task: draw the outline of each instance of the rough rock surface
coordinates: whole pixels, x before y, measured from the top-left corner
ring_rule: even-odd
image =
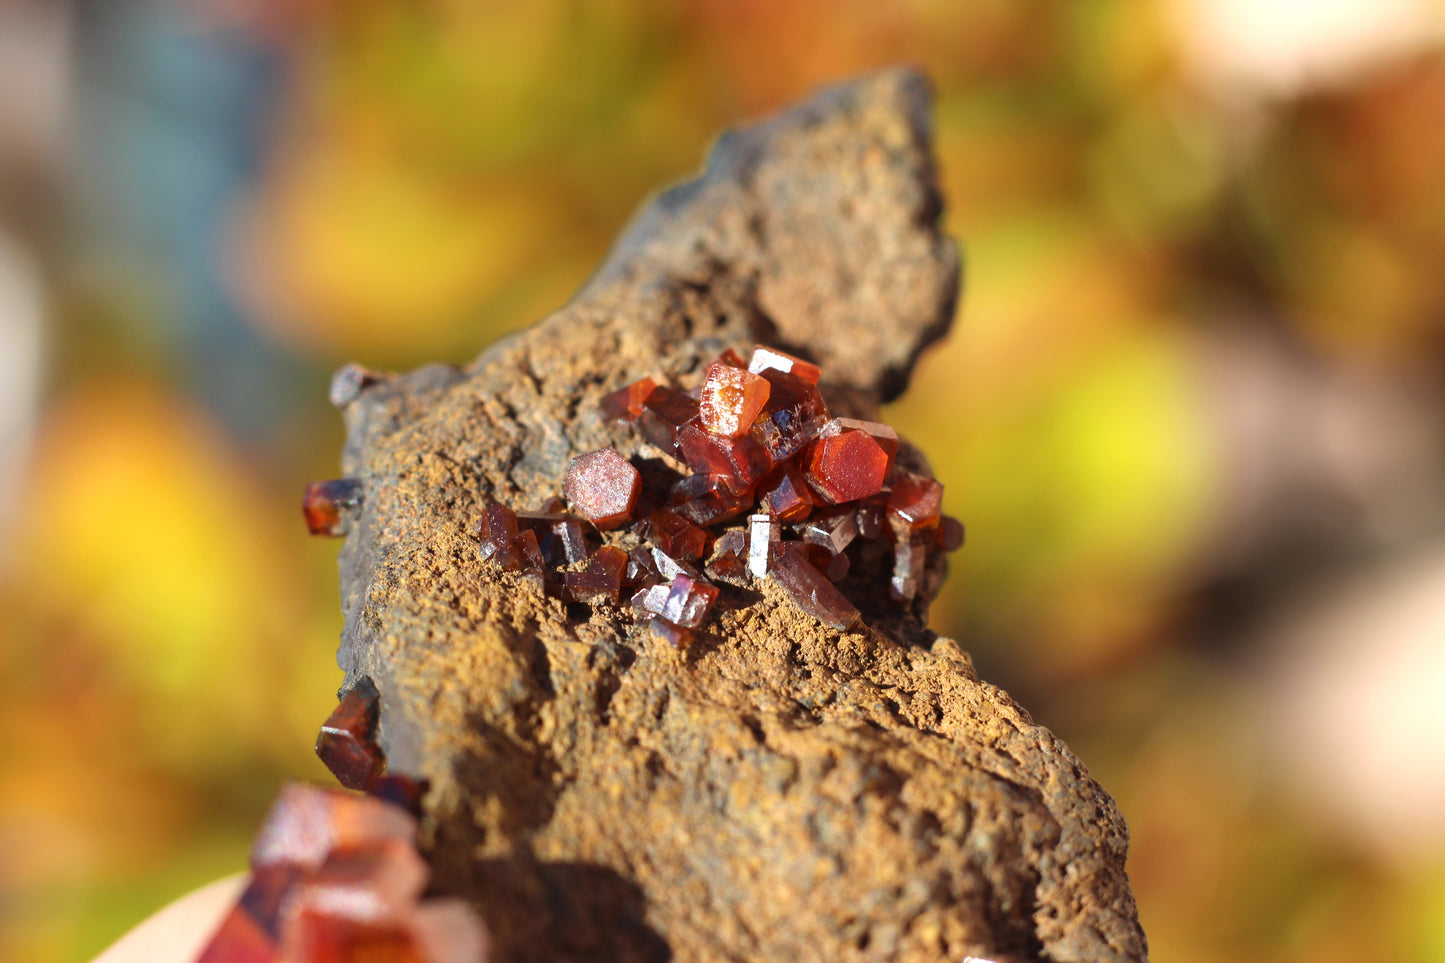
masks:
[[[1059,961],[1143,960],[1147,952],[1124,869],[1128,832],[1113,802],[1066,747],[998,689],[980,681],[960,645],[926,631],[919,614],[864,598],[865,626],[843,634],[806,617],[770,582],[724,591],[716,614],[689,650],[676,651],[617,609],[566,606],[481,563],[473,528],[487,499],[528,508],[559,492],[569,457],[611,443],[625,454],[655,455],[624,426],[606,426],[595,411],[602,394],[647,374],[690,380],[721,348],[764,341],[823,363],[825,393],[836,410],[866,415],[905,386],[913,359],[948,329],[958,289],[958,253],[937,227],[941,207],[929,151],[926,83],[899,69],[826,91],[793,110],[720,139],[701,178],[655,198],[572,304],[461,368],[436,365],[371,385],[347,409],[346,474],[365,480],[365,509],[340,555],[345,626],[339,657],[349,685],[368,675],[382,691],[381,739],[393,769],[429,777],[430,854],[440,886],[471,896],[493,930],[504,960],[959,960],[966,955]]]

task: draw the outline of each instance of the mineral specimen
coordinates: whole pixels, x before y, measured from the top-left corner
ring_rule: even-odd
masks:
[[[363,680],[342,697],[337,707],[321,728],[315,746],[317,755],[343,786],[354,790],[366,789],[380,774],[384,767],[384,758],[374,739],[378,715],[379,694],[369,680]]]
[[[615,528],[629,521],[640,491],[640,476],[637,469],[612,447],[577,456],[569,466],[564,487],[564,495],[571,505],[601,530]]]
[[[362,500],[363,486],[359,479],[338,479],[310,483],[305,490],[302,503],[303,514],[309,531],[312,535],[338,537],[348,534]]]
[[[720,360],[709,366],[701,389],[700,416],[703,427],[710,433],[736,439],[747,433],[768,400],[771,386],[766,379]]]
[[[236,904],[197,959],[202,963],[410,963],[486,963],[489,935],[474,912],[454,899],[422,900],[430,872],[415,848],[417,822],[398,807],[380,800],[292,784],[284,786],[253,845],[250,881]]]

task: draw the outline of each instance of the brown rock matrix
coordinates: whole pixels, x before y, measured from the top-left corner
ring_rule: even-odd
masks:
[[[606,415],[638,408],[625,387],[641,379],[696,386],[719,353],[765,343],[796,357],[778,363],[821,368],[820,390],[834,413],[854,419],[837,435],[928,478],[920,453],[877,433],[877,405],[902,391],[918,353],[948,330],[958,290],[958,252],[937,226],[941,209],[929,150],[926,85],[915,73],[896,69],[823,92],[795,109],[721,137],[701,178],[658,195],[636,218],[597,273],[567,307],[460,368],[435,365],[392,379],[370,373],[346,406],[345,476],[361,480],[365,495],[340,557],[345,625],[338,657],[351,685],[369,677],[382,696],[378,736],[392,770],[429,779],[423,839],[439,891],[466,895],[487,921],[498,961],[960,960],[966,956],[1058,961],[1144,960],[1147,951],[1124,870],[1127,830],[1112,801],[1068,750],[998,689],[980,681],[961,646],[926,630],[923,611],[942,574],[943,552],[920,553],[919,593],[901,604],[888,593],[891,552],[857,557],[841,585],[862,616],[837,629],[805,613],[773,579],[725,585],[684,649],[634,618],[628,599],[571,605],[480,556],[478,536],[487,505],[546,506],[578,454],[611,447],[646,473],[698,404],[675,391],[669,411],[627,426]],[[741,537],[731,539],[725,561],[737,573],[749,562]],[[656,561],[630,549],[608,564],[646,567]],[[758,391],[757,383],[725,373],[721,390]],[[920,485],[906,507],[929,507],[933,492]],[[883,510],[856,523],[874,533],[887,522]],[[816,544],[846,537],[822,520]],[[940,544],[962,540],[962,530],[927,532]],[[778,478],[780,502],[797,484]]]

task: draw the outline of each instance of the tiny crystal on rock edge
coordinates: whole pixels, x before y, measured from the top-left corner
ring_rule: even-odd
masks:
[[[569,465],[564,486],[564,495],[573,508],[589,519],[599,529],[604,530],[618,527],[629,520],[640,493],[641,481],[639,471],[614,448],[605,448],[578,456]]]
[[[302,501],[303,514],[310,534],[329,537],[341,537],[349,533],[363,498],[363,486],[359,479],[337,479],[312,482],[306,487]]]
[[[329,401],[334,407],[343,408],[357,400],[365,389],[383,379],[383,375],[352,361],[336,371],[330,384],[328,395]]]
[[[700,419],[703,426],[710,433],[732,438],[740,437],[748,432],[767,401],[771,390],[769,382],[764,378],[737,367],[721,362],[715,362],[707,368],[700,397]]]
[[[363,680],[344,695],[331,715],[321,727],[315,746],[316,754],[344,787],[356,790],[366,789],[384,770],[384,757],[374,738],[379,708],[379,694],[369,680]]]

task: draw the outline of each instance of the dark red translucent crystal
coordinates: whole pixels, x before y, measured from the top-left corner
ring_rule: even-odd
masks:
[[[623,388],[604,396],[599,404],[603,417],[609,421],[618,420],[634,421],[641,415],[644,405],[648,398],[659,386],[652,378],[646,377]]]
[[[683,648],[694,636],[693,631],[673,624],[661,618],[654,617],[648,620],[646,624],[648,629],[667,642],[678,648]]]
[[[861,430],[847,430],[832,436],[819,438],[812,448],[807,471],[808,480],[814,490],[826,501],[835,504],[865,499],[882,491],[890,462],[889,456],[872,436]]]
[[[315,746],[316,754],[344,787],[357,790],[364,789],[384,770],[384,757],[374,738],[378,715],[379,695],[369,680],[363,680],[342,697],[337,707],[321,728]]]
[[[564,486],[564,494],[570,504],[598,528],[604,530],[618,527],[630,519],[641,488],[640,474],[632,464],[613,448],[605,448],[578,456],[569,466]]]
[[[618,600],[628,559],[627,555],[622,549],[612,546],[604,546],[593,556],[584,572],[568,572],[564,577],[567,595],[572,601],[585,601],[605,598],[614,602]]]
[[[377,799],[399,807],[415,816],[420,814],[421,801],[429,788],[429,781],[398,774],[388,774],[374,779],[367,788],[367,793]]]
[[[478,529],[478,537],[480,544],[480,555],[483,560],[495,563],[505,571],[516,571],[523,567],[523,559],[518,549],[518,518],[509,507],[498,504],[492,504],[485,507]]]
[[[937,526],[941,515],[943,485],[934,479],[911,473],[900,473],[893,483],[893,488],[887,503],[888,519],[900,541],[907,540],[912,534]]]
[[[757,504],[759,509],[785,522],[796,521],[807,517],[816,503],[802,472],[793,463],[785,463],[775,469],[757,485]]]
[[[769,573],[772,577],[804,611],[828,625],[845,630],[858,623],[860,613],[825,575],[809,562],[801,547],[795,543],[783,543],[775,554]]]
[[[769,399],[753,428],[752,435],[760,443],[774,463],[780,463],[793,456],[818,434],[828,418],[827,409],[815,385],[791,373],[771,369],[761,372],[770,385]]]
[[[348,534],[362,501],[363,489],[361,481],[356,479],[338,479],[309,483],[303,495],[302,510],[310,535],[338,537]]]
[[[705,531],[673,511],[664,508],[653,512],[649,519],[649,534],[653,543],[670,557],[691,560],[701,558],[707,548],[708,536]]]
[[[682,479],[673,486],[669,493],[669,504],[678,514],[699,525],[709,525],[734,517],[747,511],[753,505],[753,492],[749,489],[735,491],[723,476],[708,474],[693,474]]]
[[[966,535],[963,523],[955,518],[946,515],[941,517],[937,535],[937,547],[942,550],[948,552],[956,551],[964,545]]]
[[[685,393],[666,386],[660,386],[650,393],[636,422],[643,435],[647,440],[667,454],[672,455],[677,452],[677,434],[681,426],[697,417],[699,412],[699,402]]]
[[[888,457],[888,469],[891,469],[899,448],[899,439],[895,430],[886,424],[847,418],[833,418],[820,431],[820,437],[829,437],[853,430],[863,431],[875,441]]]
[[[414,844],[417,830],[416,820],[400,808],[375,798],[288,782],[283,788],[268,814],[253,844],[250,859],[251,869],[257,873],[266,868],[292,866],[308,872],[318,869],[332,850],[363,847],[395,838]]]
[[[716,362],[708,367],[702,387],[700,402],[700,420],[705,429],[714,434],[735,438],[747,434],[766,403],[770,393],[770,384],[766,379],[740,368],[721,362]]]
[[[330,915],[310,910],[302,910],[288,929],[285,952],[288,963],[369,963],[373,961],[391,963],[430,963],[423,955],[415,935],[403,921],[363,922]]]
[[[803,541],[823,547],[831,554],[841,554],[859,536],[856,511],[846,507],[831,509],[818,513],[801,526],[800,533]]]
[[[706,571],[711,576],[731,581],[742,579],[747,573],[747,535],[739,530],[729,530],[719,537],[715,543],[713,557],[707,562]]]
[[[811,384],[816,385],[820,379],[821,371],[819,367],[794,356],[778,350],[760,346],[755,349],[747,369],[757,375],[769,370],[775,370],[794,375]]]
[[[678,455],[695,472],[721,476],[734,491],[749,489],[773,467],[773,460],[760,442],[752,434],[737,438],[729,438],[709,433],[697,420],[682,426],[677,433]]]

